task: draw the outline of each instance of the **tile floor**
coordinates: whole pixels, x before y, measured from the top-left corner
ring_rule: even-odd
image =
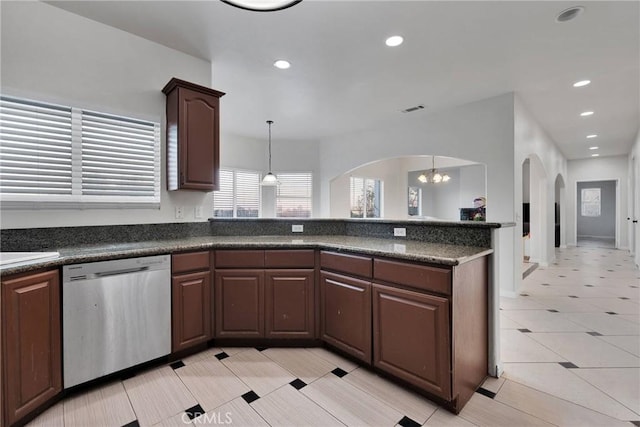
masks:
[[[505,374],[499,379],[489,378],[457,417],[424,398],[401,388],[341,357],[320,348],[296,349],[213,348],[171,364],[145,371],[123,381],[116,381],[68,398],[48,410],[30,424],[52,426],[143,426],[226,425],[249,426],[365,425],[380,426],[515,426],[538,425],[579,426],[640,426],[640,271],[633,269],[628,252],[589,247],[557,250],[557,264],[534,271],[525,279],[521,297],[513,299],[503,298],[501,303],[502,353]]]

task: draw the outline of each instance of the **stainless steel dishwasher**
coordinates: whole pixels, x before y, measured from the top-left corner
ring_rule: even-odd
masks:
[[[169,354],[171,350],[171,294],[170,255],[155,256],[63,266],[63,343],[64,387],[68,388],[93,379]]]

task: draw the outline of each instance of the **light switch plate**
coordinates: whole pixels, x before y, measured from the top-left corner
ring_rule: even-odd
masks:
[[[292,232],[297,233],[302,233],[303,231],[303,226],[302,224],[294,225],[296,224],[292,225]]]
[[[394,228],[394,236],[401,237],[406,237],[406,228]]]
[[[203,206],[195,206],[194,216],[198,219],[203,218],[204,213],[203,212]]]
[[[182,206],[176,206],[175,209],[175,215],[176,219],[183,219],[184,217],[184,207]]]

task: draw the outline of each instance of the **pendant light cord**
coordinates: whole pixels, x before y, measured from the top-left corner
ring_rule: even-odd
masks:
[[[272,152],[271,151],[271,126],[273,123],[273,121],[271,120],[267,120],[268,127],[269,131],[269,137],[268,156],[269,168],[268,172],[271,173],[272,169],[271,168]]]

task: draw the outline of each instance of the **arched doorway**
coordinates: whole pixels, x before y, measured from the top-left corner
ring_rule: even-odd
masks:
[[[547,225],[548,209],[547,196],[549,189],[547,183],[547,175],[541,160],[537,155],[531,153],[522,164],[523,176],[523,236],[526,229],[528,229],[528,234],[524,236],[525,256],[528,252],[529,262],[536,263],[543,265],[548,265],[549,259],[548,249],[549,235],[553,235]]]
[[[554,246],[557,248],[566,246],[565,241],[565,232],[564,228],[565,208],[564,200],[565,196],[565,183],[563,177],[559,174],[558,174],[555,181],[554,219],[553,231],[554,235]]]

